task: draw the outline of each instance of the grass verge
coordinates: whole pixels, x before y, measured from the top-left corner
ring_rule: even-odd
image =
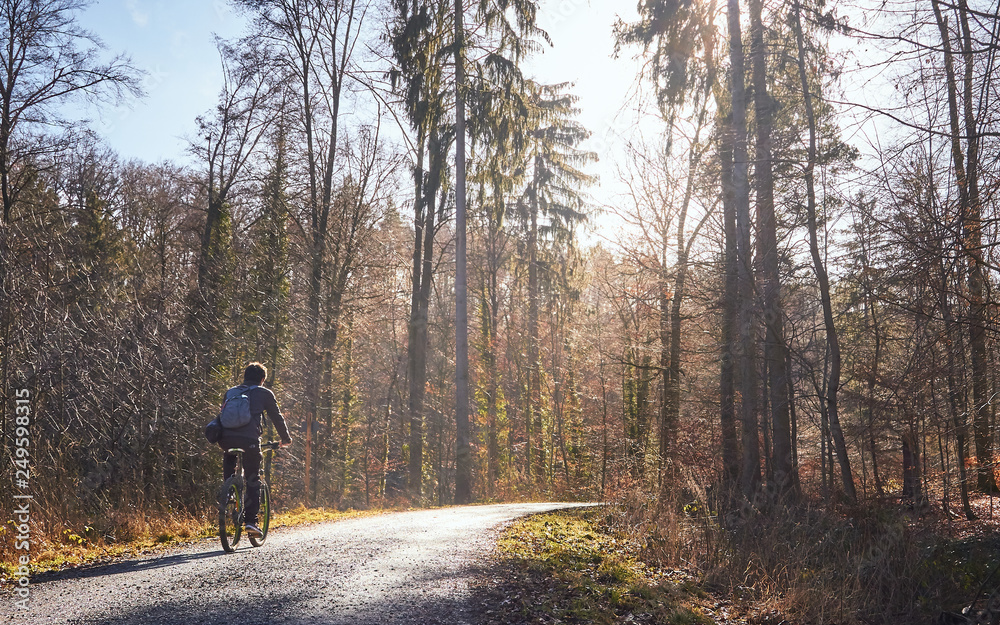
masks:
[[[948,518],[935,508],[886,503],[856,508],[822,508],[805,500],[796,505],[737,510],[718,515],[699,505],[661,505],[646,494],[608,508],[607,526],[643,545],[640,560],[663,567],[682,565],[698,572],[702,588],[733,603],[733,610],[753,625],[785,623],[807,625],[922,625],[926,623],[979,621],[947,620],[959,612],[987,609],[994,621],[1000,617],[1000,514],[995,514],[986,497],[972,504],[980,518],[970,521]]]
[[[600,508],[557,512],[533,516],[516,522],[503,531],[498,543],[494,565],[482,575],[475,589],[475,604],[479,606],[476,622],[480,625],[509,625],[521,623],[590,623],[598,625],[617,623],[654,623],[670,625],[695,625],[715,623],[710,614],[721,607],[698,589],[691,576],[681,571],[665,570],[649,566],[640,559],[638,545],[622,536],[611,533],[603,523],[604,513]]]

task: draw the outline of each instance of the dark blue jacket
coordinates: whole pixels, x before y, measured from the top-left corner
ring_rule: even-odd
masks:
[[[263,431],[263,416],[266,412],[282,442],[289,443],[290,438],[285,421],[276,402],[275,396],[271,390],[263,387],[244,384],[230,389],[223,395],[223,405],[227,395],[232,391],[238,389],[248,396],[252,418],[248,424],[240,428],[224,429],[222,437],[218,444],[225,449],[236,447],[244,448],[258,444]]]

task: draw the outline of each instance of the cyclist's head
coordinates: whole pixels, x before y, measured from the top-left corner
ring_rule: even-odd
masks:
[[[260,385],[263,383],[267,375],[267,370],[265,366],[258,362],[252,362],[246,367],[243,380],[245,384]]]

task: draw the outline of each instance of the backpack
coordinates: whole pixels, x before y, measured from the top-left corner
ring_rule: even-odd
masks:
[[[243,388],[238,387],[227,392],[226,398],[219,416],[220,422],[223,428],[230,429],[236,429],[241,428],[249,424],[252,419],[248,394],[251,389],[256,388],[256,385],[251,387]]]
[[[205,428],[205,438],[211,443],[216,443],[221,439],[223,431],[219,416],[216,416],[213,420],[208,423]]]

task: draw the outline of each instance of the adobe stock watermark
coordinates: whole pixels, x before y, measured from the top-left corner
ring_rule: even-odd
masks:
[[[549,0],[539,11],[542,23],[548,26],[559,24],[569,19],[580,9],[586,5],[589,5],[590,0]]]
[[[17,567],[12,575],[15,588],[14,608],[25,612],[29,609],[30,595],[31,531],[31,505],[33,498],[30,487],[31,445],[30,429],[32,416],[31,393],[29,389],[22,388],[15,392],[15,411],[12,457],[15,469],[14,478],[12,526],[14,530],[14,547]]]
[[[227,0],[213,0],[213,8],[216,14],[216,16],[219,22],[225,22],[234,15],[233,8]]]

